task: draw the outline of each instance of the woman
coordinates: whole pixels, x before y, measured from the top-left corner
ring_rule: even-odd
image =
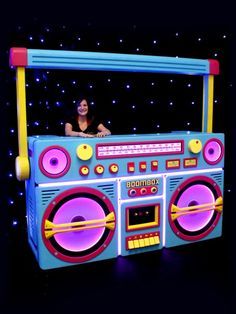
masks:
[[[69,136],[90,137],[103,137],[111,134],[110,130],[105,127],[102,123],[93,116],[92,117],[88,103],[88,101],[84,98],[83,98],[76,103],[77,114],[76,116],[65,123],[65,135]]]

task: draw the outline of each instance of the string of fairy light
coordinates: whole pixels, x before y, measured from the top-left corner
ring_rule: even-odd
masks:
[[[70,71],[66,73],[46,69],[44,70],[27,72],[26,77],[27,112],[27,126],[29,135],[38,134],[51,134],[57,131],[62,135],[65,121],[65,112],[68,106],[72,108],[80,91],[89,95],[92,107],[105,113],[105,124],[112,130],[116,130],[120,123],[120,132],[132,133],[143,133],[147,123],[142,124],[143,118],[149,119],[150,128],[148,132],[158,133],[167,129],[171,131],[173,126],[185,130],[196,129],[202,122],[198,119],[201,114],[202,88],[202,78],[189,76],[180,77],[170,75],[163,78],[159,76],[133,73],[93,73]],[[18,46],[39,49],[51,49],[72,50],[159,55],[208,59],[215,58],[227,65],[227,51],[231,38],[231,34],[223,32],[208,34],[184,33],[179,31],[163,35],[139,35],[134,26],[129,33],[120,35],[114,34],[97,34],[95,29],[84,29],[80,34],[65,25],[60,26],[38,26],[30,30],[22,26],[18,26],[9,46]],[[15,72],[12,70],[8,72],[11,95],[6,101],[6,107],[10,118],[7,137],[8,148],[7,152],[8,166],[6,177],[8,188],[7,202],[12,214],[12,226],[18,226],[23,214],[16,208],[24,206],[25,199],[24,184],[16,180],[14,169],[15,158],[17,154],[17,136],[15,90]],[[224,105],[224,98],[216,89],[214,104],[220,111]],[[224,81],[225,88],[232,88],[232,82]],[[174,120],[178,113],[181,117],[181,125]],[[118,121],[121,116],[122,112],[124,113],[124,121]],[[131,117],[136,118],[132,122]]]

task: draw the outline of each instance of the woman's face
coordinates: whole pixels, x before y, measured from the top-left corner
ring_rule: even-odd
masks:
[[[80,103],[77,108],[77,111],[80,116],[86,116],[88,113],[88,104],[86,100],[84,98]]]

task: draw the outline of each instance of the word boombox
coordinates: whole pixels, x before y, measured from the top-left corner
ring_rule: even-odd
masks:
[[[28,150],[30,166],[30,176],[26,183],[28,240],[42,270],[96,261],[146,252],[214,238],[221,236],[222,228],[224,156],[224,134],[201,132],[173,132],[164,134],[126,135],[114,135],[103,138],[62,137],[49,135],[28,137]]]

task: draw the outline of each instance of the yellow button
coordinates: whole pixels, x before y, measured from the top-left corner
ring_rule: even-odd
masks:
[[[200,140],[198,139],[193,139],[189,141],[188,146],[189,151],[195,154],[199,153],[202,149],[202,144]]]
[[[134,240],[133,243],[134,241],[134,248],[139,248],[140,247],[139,242],[138,240]]]
[[[144,247],[145,246],[144,239],[139,239],[139,243],[140,247]]]
[[[144,241],[145,246],[150,246],[150,243],[149,238],[145,238]]]
[[[151,237],[149,238],[150,244],[151,245],[155,245],[154,238],[155,237]]]
[[[160,244],[160,240],[159,236],[154,236],[154,240],[155,244]]]
[[[88,160],[92,157],[93,153],[93,149],[90,145],[86,144],[81,144],[77,147],[76,152],[76,153],[79,159],[84,160]]]
[[[128,243],[128,249],[134,249],[134,244],[132,240],[129,240]]]

